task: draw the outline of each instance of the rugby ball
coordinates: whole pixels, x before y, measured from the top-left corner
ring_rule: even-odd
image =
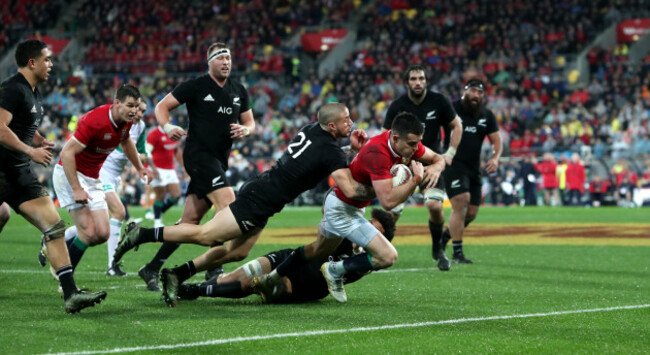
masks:
[[[403,184],[412,178],[413,174],[409,167],[403,164],[396,164],[391,167],[390,172],[393,178],[393,187],[399,186]]]

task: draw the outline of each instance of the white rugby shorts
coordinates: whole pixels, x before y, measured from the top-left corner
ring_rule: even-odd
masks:
[[[105,199],[105,195],[102,186],[101,180],[88,177],[85,175],[77,171],[77,175],[80,185],[88,194],[92,198],[87,205],[75,202],[72,190],[66,177],[62,166],[57,164],[54,169],[53,178],[53,185],[61,207],[65,207],[69,211],[81,208],[88,206],[91,211],[108,209]]]
[[[324,210],[324,214],[319,226],[319,233],[326,238],[332,238],[334,237],[345,238],[365,248],[370,241],[378,234],[380,233],[375,226],[364,217],[365,212],[365,208],[357,208],[338,199],[333,191],[327,195],[323,206]]]
[[[180,182],[177,174],[175,169],[162,169],[158,168],[158,178],[154,179],[151,183],[152,187],[164,187],[170,184],[179,184]]]

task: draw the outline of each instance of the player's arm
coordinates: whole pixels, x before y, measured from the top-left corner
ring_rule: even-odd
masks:
[[[72,190],[75,202],[86,204],[91,197],[88,194],[81,186],[77,175],[76,160],[76,155],[80,154],[87,147],[81,143],[73,136],[64,146],[60,154],[62,166],[67,180]]]
[[[157,104],[154,111],[156,119],[158,123],[163,129],[170,139],[174,141],[178,140],[183,136],[187,133],[180,127],[172,124],[170,118],[170,112],[180,106],[180,102],[170,93],[169,93]]]
[[[378,200],[381,206],[386,210],[390,210],[407,200],[409,196],[413,193],[416,187],[421,183],[424,172],[422,164],[416,161],[412,161],[410,167],[413,172],[413,177],[401,185],[393,187],[393,179],[391,178],[372,181],[372,185],[375,191]]]
[[[353,179],[350,169],[348,168],[334,170],[331,175],[335,182],[341,190],[348,198],[358,200],[369,201],[375,198],[375,192],[372,187],[360,183]]]
[[[36,163],[46,166],[51,162],[52,156],[51,147],[43,146],[36,148],[30,146],[22,142],[10,128],[8,127],[13,117],[12,113],[0,107],[0,144],[6,148],[14,151],[22,153],[30,157],[30,159]]]
[[[152,179],[149,179],[149,172],[144,167],[140,160],[138,152],[134,142],[130,137],[129,137],[121,142],[122,149],[125,155],[129,160],[132,164],[134,168],[139,172],[140,178],[148,183]]]
[[[436,153],[426,146],[425,152],[423,156],[416,159],[426,165],[424,168],[424,173],[423,180],[426,184],[426,188],[430,188],[434,186],[437,182],[441,174],[444,170],[446,166],[446,162],[441,155]]]
[[[496,172],[499,164],[499,160],[501,156],[503,150],[501,137],[499,131],[488,134],[488,138],[493,146],[494,152],[493,156],[488,161],[486,164],[486,173],[492,173]]]
[[[154,151],[154,147],[151,143],[147,142],[145,144],[145,149],[147,153],[148,162],[152,172],[154,178],[158,178],[159,177],[158,170],[153,161],[153,157],[152,152]]]
[[[230,123],[231,132],[230,130],[231,138],[234,139],[241,138],[250,135],[253,131],[255,127],[255,123],[252,110],[250,109],[240,114],[239,124]]]
[[[450,130],[450,142],[448,150],[442,155],[447,165],[451,165],[451,164],[461,140],[463,127],[462,126],[462,122],[459,116],[457,114],[454,119],[450,122],[449,122],[447,126]]]

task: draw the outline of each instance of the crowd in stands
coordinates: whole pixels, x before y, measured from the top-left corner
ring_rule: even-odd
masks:
[[[115,76],[88,76],[82,79],[71,76],[70,69],[60,69],[59,76],[45,87],[47,117],[42,128],[47,136],[63,143],[74,127],[75,119],[97,105],[109,102],[116,86],[125,80],[135,80],[151,107],[187,77],[205,70],[204,53],[208,45],[217,40],[227,42],[233,49],[233,70],[241,75],[250,92],[252,109],[258,124],[253,137],[235,144],[231,160],[233,184],[268,168],[286,147],[286,142],[306,123],[314,120],[318,108],[327,101],[346,102],[357,124],[372,136],[380,132],[386,110],[394,98],[406,93],[400,76],[409,64],[421,63],[429,68],[429,86],[456,101],[463,83],[470,77],[479,77],[488,82],[488,105],[499,121],[507,156],[498,174],[486,178],[486,202],[502,205],[600,204],[632,200],[633,192],[648,182],[643,178],[650,154],[650,56],[637,65],[631,64],[625,52],[595,48],[589,52],[590,85],[574,90],[564,70],[566,61],[609,25],[629,13],[640,10],[636,1],[521,2],[513,0],[479,1],[460,6],[450,1],[420,1],[380,0],[365,8],[359,30],[361,49],[350,54],[343,67],[319,79],[314,70],[297,71],[293,61],[298,49],[286,45],[288,39],[304,27],[328,21],[341,24],[362,4],[358,1],[222,1],[175,2],[168,0],[147,4],[122,0],[110,2],[88,0],[78,9],[76,28],[85,32],[88,46],[83,63],[94,73],[121,73]],[[173,118],[181,126],[187,125],[187,114],[181,108]],[[146,118],[150,127],[155,124],[151,109]],[[637,159],[632,166],[616,162]],[[598,171],[597,166],[613,167]],[[28,3],[47,3],[35,0]]]

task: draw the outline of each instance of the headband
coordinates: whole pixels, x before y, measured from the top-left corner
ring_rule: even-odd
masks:
[[[464,90],[466,90],[470,88],[471,87],[475,87],[485,91],[485,85],[479,80],[471,80],[464,86]]]
[[[223,54],[227,54],[230,55],[230,50],[226,48],[221,48],[212,53],[208,58],[208,63],[209,63],[217,57]]]

